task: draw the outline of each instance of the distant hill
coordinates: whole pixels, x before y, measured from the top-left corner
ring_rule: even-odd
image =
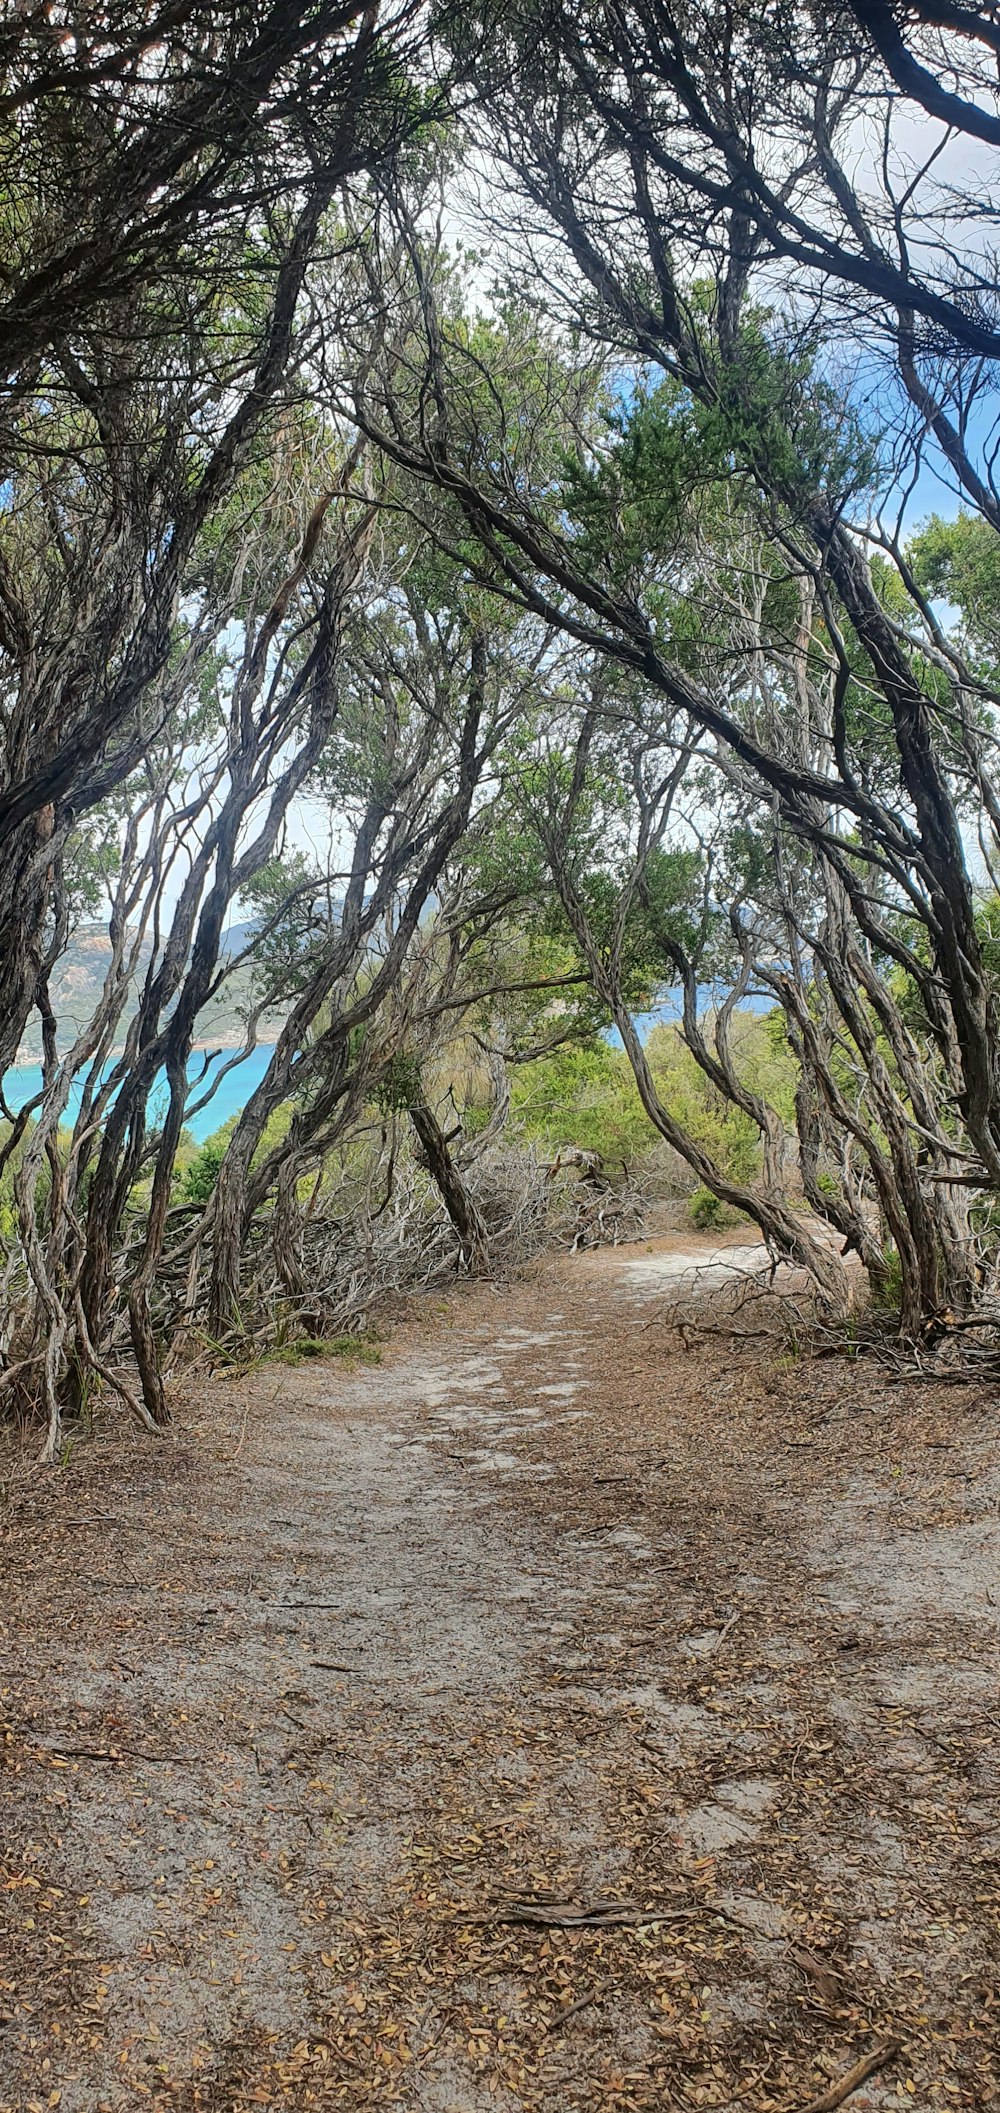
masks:
[[[222,935],[222,953],[230,957],[240,955],[251,942],[257,929],[256,920],[247,920],[230,925]]]
[[[54,971],[50,987],[60,1049],[67,1048],[92,1015],[101,992],[110,957],[110,940],[105,926],[89,926],[74,934]],[[216,998],[198,1015],[194,1045],[236,1049],[243,1042],[243,1020],[252,998],[250,965],[235,969]],[[255,927],[251,920],[231,924],[223,938],[223,959],[240,956],[252,940]],[[18,1053],[18,1065],[40,1062],[42,1051],[40,1022],[36,1018],[31,1021]],[[273,1040],[283,1022],[281,1014],[266,1014],[258,1025],[258,1041]],[[122,1019],[121,1035],[134,1012],[138,991],[150,954],[145,947],[136,976],[136,994]]]

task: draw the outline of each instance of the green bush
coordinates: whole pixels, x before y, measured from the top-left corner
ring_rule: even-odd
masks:
[[[645,1047],[657,1090],[665,1107],[693,1141],[709,1154],[722,1173],[741,1184],[752,1180],[758,1168],[760,1152],[757,1126],[727,1099],[702,1072],[674,1026],[665,1025],[653,1029]],[[762,1061],[766,1048],[761,1022],[750,1016],[738,1015],[733,1024],[733,1043],[742,1076],[774,1103],[776,1096],[770,1089],[777,1081],[760,1075],[770,1068]],[[748,1021],[752,1034],[743,1033],[744,1023]]]
[[[239,1119],[238,1113],[234,1113],[196,1149],[188,1131],[181,1134],[187,1141],[187,1148],[178,1155],[179,1196],[185,1202],[206,1204],[212,1195],[222,1163]],[[260,1142],[255,1151],[251,1163],[255,1168],[287,1133],[293,1114],[291,1103],[285,1101],[269,1117]]]
[[[511,1104],[524,1132],[550,1150],[569,1143],[601,1154],[605,1161],[631,1163],[649,1153],[659,1138],[644,1109],[624,1050],[602,1039],[581,1045],[568,1046],[515,1071]],[[756,1125],[720,1093],[699,1067],[674,1024],[654,1026],[645,1045],[656,1088],[667,1111],[732,1181],[752,1181],[759,1166],[760,1146]],[[730,1024],[730,1043],[741,1078],[771,1104],[789,1125],[793,1122],[796,1067],[785,1037],[778,1034],[770,1017],[737,1011]],[[706,1222],[724,1224],[738,1221],[731,1215]]]
[[[902,1266],[897,1251],[891,1247],[886,1250],[884,1273],[872,1283],[872,1305],[877,1311],[893,1313],[898,1311],[902,1300]]]
[[[743,1221],[743,1214],[732,1209],[704,1185],[699,1185],[690,1198],[688,1208],[690,1218],[699,1230],[718,1230],[732,1227]]]
[[[204,1204],[209,1201],[214,1190],[229,1141],[216,1133],[203,1144],[196,1157],[186,1170],[183,1181],[183,1197],[186,1202]]]
[[[653,1147],[658,1135],[643,1110],[630,1066],[623,1051],[602,1040],[580,1047],[569,1046],[515,1071],[512,1083],[512,1110],[525,1134],[554,1153],[560,1145],[573,1145],[599,1154],[607,1163],[629,1163]]]

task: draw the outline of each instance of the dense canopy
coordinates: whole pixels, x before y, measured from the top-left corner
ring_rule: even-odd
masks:
[[[712,1209],[746,1213],[838,1325],[864,1292],[873,1329],[986,1359],[996,1351],[1000,1095],[997,1035],[1000,644],[996,220],[999,29],[992,9],[845,0],[835,7],[531,1],[453,8],[138,4],[21,7],[0,36],[3,145],[0,438],[0,1234],[6,1299],[0,1399],[44,1418],[46,1456],[95,1382],[151,1427],[170,1415],[166,1372],[189,1346],[239,1347],[361,1326],[381,1291],[419,1268],[484,1270],[551,1231],[551,1166],[611,1163],[626,1218],[659,1148]],[[197,1155],[189,1125],[255,1046],[262,1056],[232,1118]],[[679,1026],[647,1037],[640,1023],[671,992]]]

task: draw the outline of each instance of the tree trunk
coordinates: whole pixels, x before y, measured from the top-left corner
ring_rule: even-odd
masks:
[[[478,1208],[469,1193],[450,1151],[448,1141],[434,1112],[424,1100],[411,1105],[408,1111],[429,1171],[459,1237],[463,1258],[469,1271],[489,1268],[489,1241],[487,1229]]]

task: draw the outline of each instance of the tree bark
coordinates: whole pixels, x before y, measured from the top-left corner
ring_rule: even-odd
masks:
[[[418,1101],[411,1105],[408,1112],[428,1169],[459,1237],[464,1262],[469,1270],[487,1270],[489,1266],[489,1236],[484,1220],[468,1190],[452,1156],[446,1136],[434,1112],[426,1101]]]

